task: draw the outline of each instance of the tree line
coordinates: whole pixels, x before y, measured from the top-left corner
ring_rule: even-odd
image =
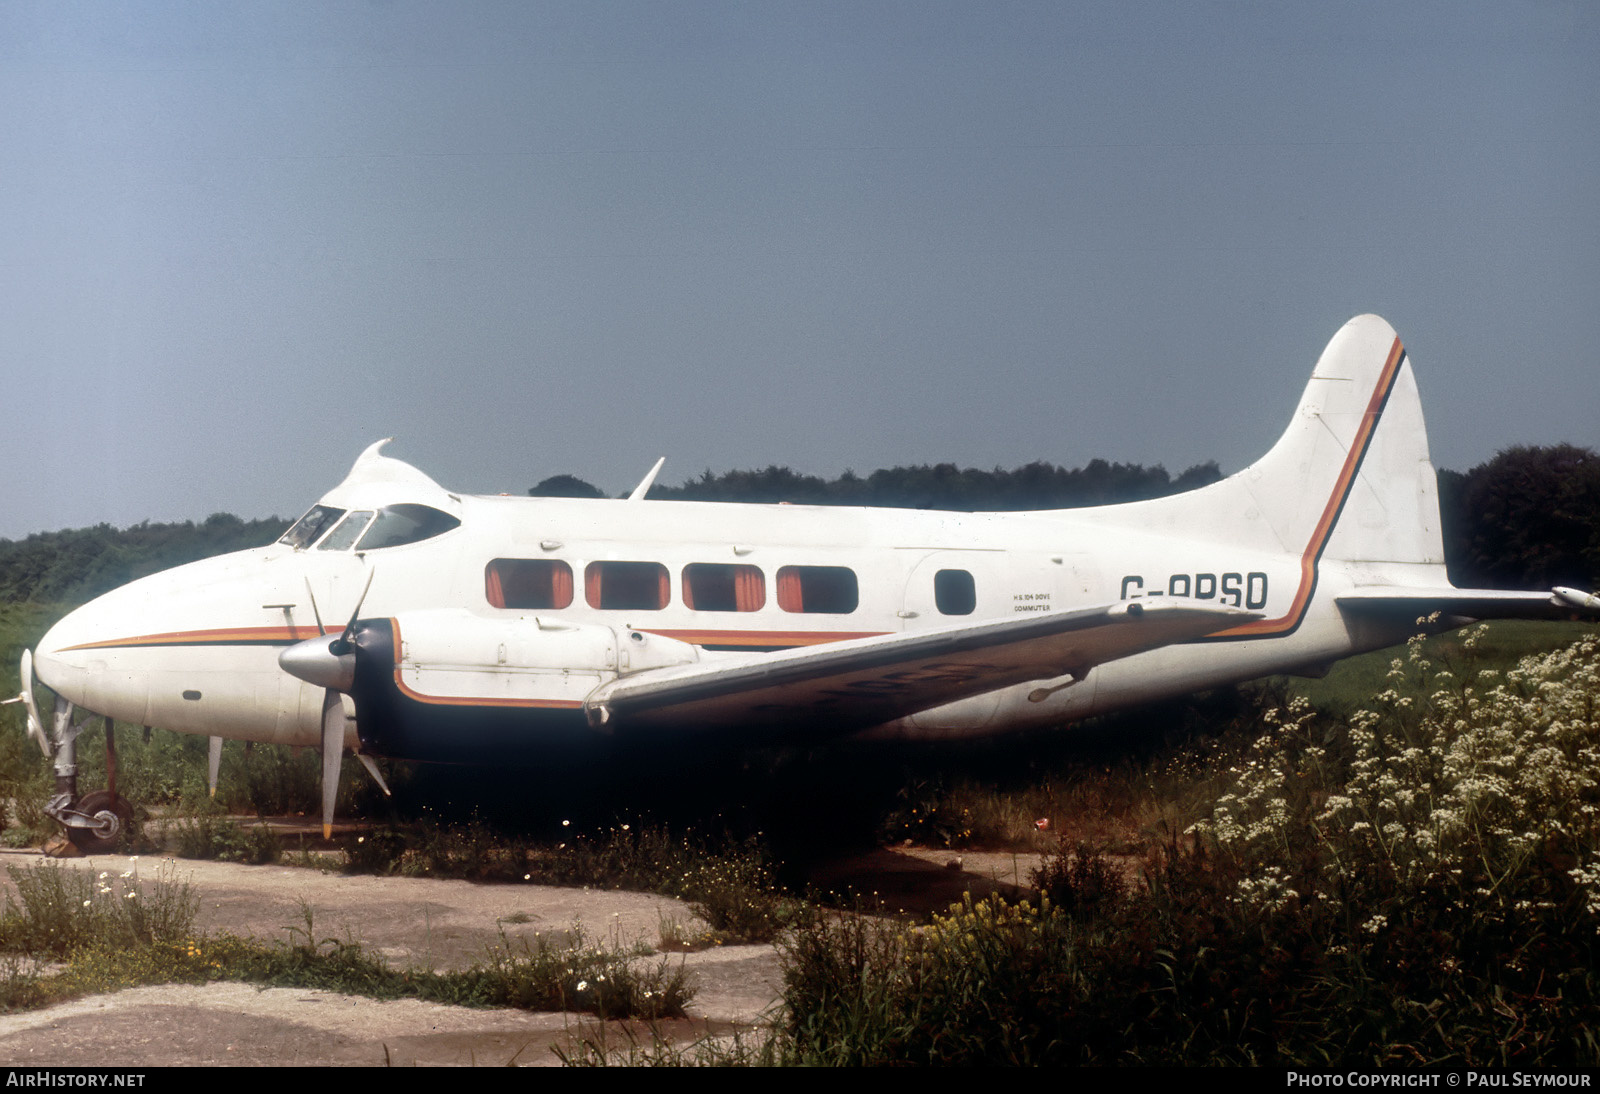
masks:
[[[1561,445],[1511,448],[1467,472],[1439,471],[1442,531],[1451,579],[1462,586],[1538,589],[1559,584],[1591,589],[1600,583],[1600,456],[1586,447]],[[906,507],[960,511],[1010,511],[1090,506],[1150,499],[1198,488],[1223,477],[1214,461],[1196,465],[1173,477],[1162,467],[1096,461],[1070,469],[1038,461],[1012,470],[985,470],[942,464],[882,469],[863,477],[848,471],[831,481],[781,467],[702,474],[677,486],[656,485],[652,499]],[[67,603],[82,602],[145,575],[205,557],[273,542],[290,523],[278,517],[248,521],[220,512],[202,522],[144,523],[120,530],[107,525],[31,535],[19,541],[0,540],[0,602]],[[548,477],[527,492],[533,496],[603,497],[602,491],[572,475]]]
[[[1600,458],[1592,449],[1566,444],[1556,446],[1511,448],[1466,473],[1439,471],[1439,489],[1446,554],[1452,581],[1463,586],[1536,589],[1564,585],[1592,590],[1600,579]]]
[[[104,523],[94,527],[33,534],[19,541],[0,540],[0,602],[81,603],[143,576],[203,558],[271,543],[284,532],[290,523],[277,517],[245,521],[231,514],[217,512],[202,522],[161,523],[145,522],[121,530]]]
[[[1150,499],[1197,488],[1223,478],[1215,461],[1198,464],[1174,478],[1163,467],[1116,463],[1097,458],[1081,468],[1070,469],[1039,461],[1011,470],[961,469],[950,463],[880,469],[863,478],[848,470],[830,481],[774,465],[760,470],[709,471],[676,487],[656,484],[648,495],[653,499],[726,502],[811,504],[975,511],[1010,511],[1081,507]],[[570,475],[559,475],[528,489],[531,496],[604,497],[599,489]]]

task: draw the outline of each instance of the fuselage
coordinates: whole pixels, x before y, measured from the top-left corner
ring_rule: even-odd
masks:
[[[1416,605],[1461,606],[1444,570],[1434,475],[1414,376],[1398,335],[1377,316],[1347,322],[1321,356],[1286,430],[1262,459],[1225,480],[1174,497],[1090,509],[1002,513],[456,495],[375,445],[274,545],[180,568],[132,583],[71,613],[44,637],[35,661],[39,678],[75,704],[121,720],[222,737],[330,747],[338,737],[368,753],[422,759],[524,762],[558,737],[603,732],[694,733],[693,719],[712,720],[720,731],[847,733],[940,738],[1054,724],[1206,687],[1315,666],[1398,641],[1415,629]],[[1172,605],[1202,628],[1121,648],[1109,615],[1102,645],[1088,639],[1035,662],[1022,652],[1038,631],[1064,635],[1095,611],[1120,612],[1126,603]],[[1018,642],[1014,664],[1001,654],[950,665],[901,650],[941,650],[975,630]],[[981,625],[1056,613],[1046,625]]]
[[[972,735],[1068,721],[1138,702],[1327,661],[1404,636],[1354,632],[1324,595],[1352,581],[1333,563],[1307,568],[1302,557],[1139,531],[1118,520],[1125,507],[1034,513],[962,513],[802,506],[458,496],[414,482],[323,498],[322,526],[269,546],[206,560],[133,582],[67,615],[40,642],[36,664],[41,680],[81,707],[131,723],[234,739],[316,746],[324,692],[282,670],[277,655],[290,644],[342,627],[366,589],[359,613],[366,620],[444,611],[487,633],[496,625],[606,627],[686,644],[705,657],[754,657],[768,651],[1023,613],[1057,612],[1123,600],[1208,602],[1260,610],[1270,625],[1140,654],[1093,670],[1087,679],[1033,702],[1029,686],[1000,689],[875,727],[875,734],[926,737]],[[443,512],[445,528],[412,542],[367,548],[335,527],[350,514],[407,506]],[[594,672],[560,670],[538,678],[551,700],[500,705],[572,710],[607,673],[603,664]],[[488,667],[479,694],[460,695],[461,705],[497,705]],[[538,719],[527,710],[527,753],[540,748]]]

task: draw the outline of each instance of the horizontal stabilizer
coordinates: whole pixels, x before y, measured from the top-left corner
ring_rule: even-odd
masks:
[[[832,733],[848,733],[977,694],[1020,683],[1071,676],[1081,679],[1095,665],[1208,634],[1261,617],[1256,613],[1227,607],[1153,606],[1120,602],[1087,609],[967,624],[798,648],[735,661],[719,660],[645,671],[601,685],[584,703],[591,725],[621,732],[698,724],[707,729],[755,726],[778,729],[800,726]]]
[[[1335,597],[1340,610],[1365,616],[1421,620],[1436,612],[1445,617],[1480,619],[1514,618],[1564,619],[1583,609],[1585,596],[1595,610],[1600,604],[1592,595],[1566,589],[1549,592],[1531,592],[1481,589],[1374,586],[1360,588]]]

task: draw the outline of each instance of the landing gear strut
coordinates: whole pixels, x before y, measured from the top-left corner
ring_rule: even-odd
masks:
[[[46,813],[64,826],[68,839],[84,854],[99,854],[115,850],[129,831],[133,816],[132,806],[116,793],[116,758],[114,724],[110,717],[103,718],[106,740],[108,789],[91,792],[79,799],[77,791],[76,739],[85,727],[85,721],[72,721],[72,705],[58,696],[54,712],[55,760],[55,793],[45,808]]]

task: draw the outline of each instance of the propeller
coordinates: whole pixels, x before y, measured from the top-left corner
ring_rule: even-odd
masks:
[[[25,648],[22,652],[19,669],[21,689],[18,695],[12,698],[0,701],[0,706],[19,702],[25,705],[26,716],[26,734],[38,743],[45,758],[51,758],[52,752],[49,741],[45,733],[33,693],[33,659],[31,650]]]
[[[353,639],[356,622],[375,575],[373,567],[348,620],[338,636],[330,636],[323,624],[309,580],[306,585],[320,636],[288,646],[279,655],[279,666],[291,675],[324,688],[321,721],[322,787],[322,814],[324,838],[330,839],[345,739],[350,720],[345,708],[345,697],[353,688],[356,664]]]

